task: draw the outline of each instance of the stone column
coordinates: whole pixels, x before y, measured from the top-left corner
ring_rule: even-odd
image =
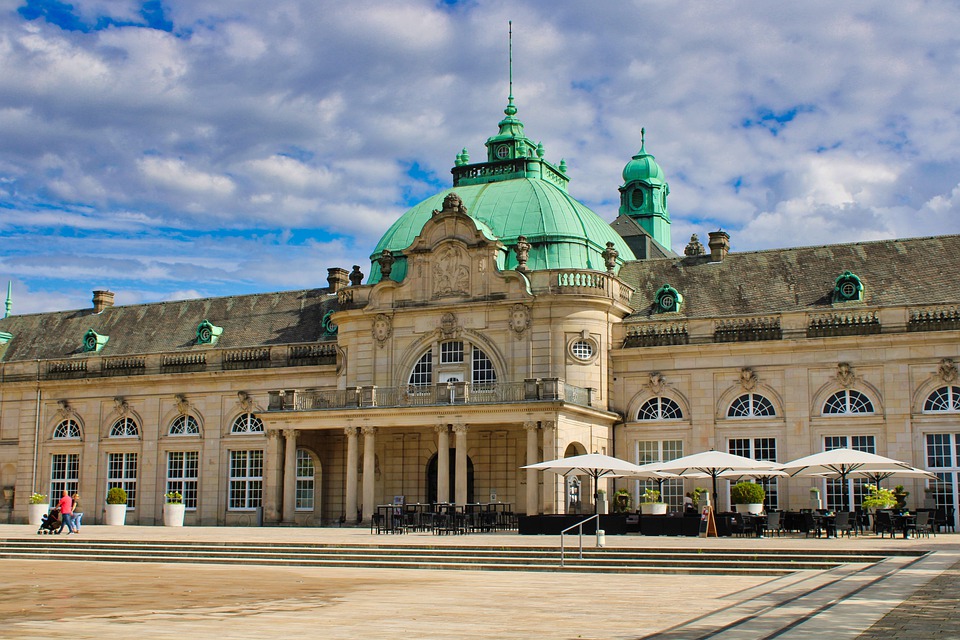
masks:
[[[455,434],[455,454],[456,458],[455,479],[456,483],[455,492],[455,503],[459,505],[463,505],[467,503],[467,435],[468,427],[464,424],[456,424],[452,426]]]
[[[542,499],[543,513],[552,514],[558,513],[557,508],[557,494],[560,483],[564,481],[564,477],[556,474],[547,474],[544,478]],[[556,453],[557,442],[556,444],[557,429],[555,421],[541,421],[543,433],[543,455],[546,460],[552,460],[560,457]]]
[[[438,446],[437,461],[437,502],[450,502],[449,471],[449,431],[447,423],[435,427],[438,437],[437,448]]]
[[[289,429],[284,429],[283,434],[285,438],[285,447],[283,481],[283,497],[282,501],[283,523],[291,525],[295,524],[296,478],[296,463],[297,441],[300,431]]]
[[[377,427],[365,426],[361,428],[364,437],[362,492],[362,519],[365,523],[370,521],[375,510],[375,452]]]
[[[264,464],[264,493],[263,497],[264,519],[271,523],[278,523],[281,519],[280,507],[282,495],[282,482],[281,473],[282,465],[280,437],[281,433],[276,429],[267,429],[267,449]]]
[[[344,512],[347,522],[354,522],[357,517],[358,495],[358,481],[357,470],[359,455],[357,427],[347,427],[343,429],[347,439],[345,486],[345,501]]]
[[[540,472],[534,469],[526,469],[526,515],[537,515],[539,512],[539,500],[538,493]],[[532,422],[525,422],[523,426],[526,432],[526,444],[527,454],[526,459],[528,465],[538,463],[538,423]]]

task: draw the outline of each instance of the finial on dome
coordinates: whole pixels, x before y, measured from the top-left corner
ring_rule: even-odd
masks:
[[[641,129],[641,152],[644,152],[645,144],[645,129],[643,126]]]
[[[512,21],[508,21],[508,31],[509,67],[509,81],[508,104],[504,111],[507,116],[512,116],[517,113],[517,109],[513,102],[514,98],[512,90]]]

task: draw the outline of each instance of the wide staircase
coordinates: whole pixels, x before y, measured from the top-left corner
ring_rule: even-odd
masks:
[[[876,551],[825,550],[811,551],[796,550],[746,551],[740,550],[583,548],[582,555],[576,546],[566,548],[562,565],[559,547],[531,546],[459,546],[420,544],[326,544],[180,541],[158,542],[45,537],[8,538],[0,540],[0,558],[63,561],[189,563],[230,565],[457,570],[647,573],[777,576],[802,571],[824,571],[847,565],[872,565],[893,556],[919,557],[920,552],[906,550]]]

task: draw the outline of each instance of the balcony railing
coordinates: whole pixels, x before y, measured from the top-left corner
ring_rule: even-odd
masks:
[[[556,378],[529,379],[522,382],[473,384],[462,382],[448,382],[427,386],[382,387],[374,386],[353,387],[345,390],[277,390],[269,393],[268,411],[301,411],[385,407],[405,407],[449,405],[503,404],[538,401],[561,401],[581,406],[593,406],[593,389],[576,387]]]

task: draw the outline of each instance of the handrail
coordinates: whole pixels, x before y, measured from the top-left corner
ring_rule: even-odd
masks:
[[[579,529],[578,535],[579,539],[579,559],[582,559],[583,547],[582,536],[583,534],[582,529],[583,525],[592,520],[597,519],[597,533],[598,547],[600,534],[599,523],[599,514],[594,514],[588,518],[561,531],[560,535],[561,539],[561,558],[560,567],[564,566],[565,555],[564,534],[572,529],[577,528]]]

